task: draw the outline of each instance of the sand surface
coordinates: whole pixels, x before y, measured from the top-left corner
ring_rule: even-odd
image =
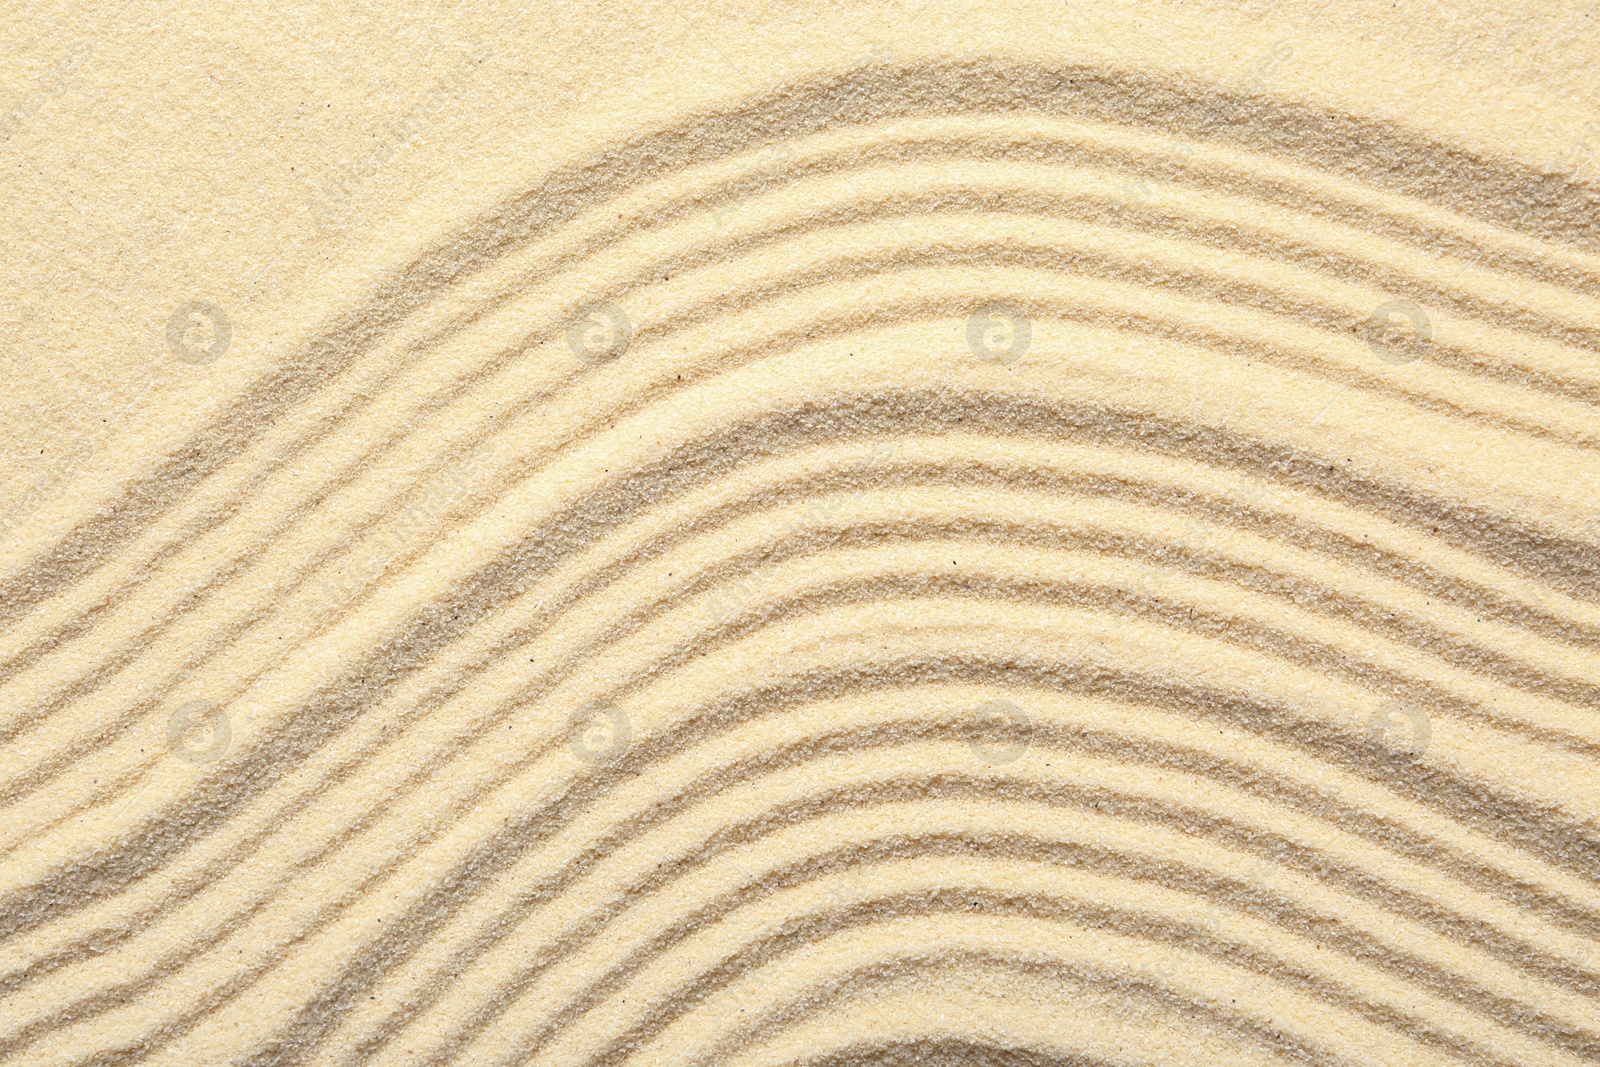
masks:
[[[0,1062],[31,1065],[995,1064],[1040,1065],[1575,1065],[1600,1059],[1600,9],[1595,4],[890,2],[830,5],[12,3],[0,42]]]

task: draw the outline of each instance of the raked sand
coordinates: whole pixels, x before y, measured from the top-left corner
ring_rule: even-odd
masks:
[[[0,32],[0,361],[0,1062],[24,1065],[1261,1065],[1576,1065],[1600,1058],[1600,11],[1590,5],[910,3],[816,6],[181,5],[131,0],[95,10],[14,2]]]

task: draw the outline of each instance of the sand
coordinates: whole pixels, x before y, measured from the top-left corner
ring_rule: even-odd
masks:
[[[98,10],[16,4],[0,29],[1,338],[0,440],[0,1062],[23,1064],[558,1064],[1567,1065],[1600,1060],[1600,135],[1594,5],[909,3],[771,7],[167,5],[130,0]]]

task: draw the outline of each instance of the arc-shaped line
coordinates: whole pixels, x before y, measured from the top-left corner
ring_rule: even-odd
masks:
[[[1596,696],[1593,686],[1571,680],[1558,681],[1552,676],[1535,671],[1531,673],[1528,668],[1507,662],[1501,663],[1492,650],[1477,646],[1461,648],[1456,658],[1458,662],[1476,662],[1481,664],[1485,655],[1495,660],[1498,665],[1510,672],[1514,684],[1519,684],[1515,679],[1526,679],[1521,684],[1528,686],[1535,692],[1554,684],[1564,691],[1560,699],[1593,702]],[[147,697],[139,708],[132,709],[132,715],[157,705],[167,692],[163,690]],[[43,706],[34,713],[31,721],[42,721],[60,707],[59,702],[52,702]],[[17,727],[28,724],[25,719],[14,723],[0,737],[0,741],[8,741],[17,736]],[[63,767],[70,757],[67,752],[57,756]],[[228,633],[227,638],[231,641],[235,635]],[[255,624],[253,618],[248,625]]]
[[[1122,587],[1126,583],[998,576],[969,569],[957,577],[942,573],[885,575],[837,582],[807,592],[804,602],[821,606],[867,597],[950,596],[1029,603],[1054,603],[1122,611],[1142,619],[1157,621],[1174,630],[1271,655],[1333,677],[1420,702],[1429,712],[1480,723],[1527,740],[1588,756],[1600,756],[1600,745],[1557,727],[1545,727],[1497,714],[1389,668],[1345,656],[1338,647],[1310,636],[1255,623],[1233,612],[1226,616],[1154,593],[1135,593]],[[941,538],[961,536],[978,541],[1054,547],[1054,537],[1034,535],[1031,530],[985,524],[964,529],[940,525]],[[1600,700],[1600,687],[1574,679],[1558,680],[1527,668],[1517,668],[1535,683],[1524,691],[1572,702]],[[895,535],[913,539],[918,531],[868,527],[838,534],[858,544]],[[1467,646],[1455,657],[1466,671],[1482,674],[1484,667],[1476,650]],[[790,554],[775,557],[771,550],[745,559],[746,564],[777,562]],[[1429,657],[1438,653],[1426,644],[1408,645]],[[663,608],[654,606],[639,621],[656,618]],[[62,817],[69,818],[98,802],[93,800]],[[1545,690],[1553,683],[1567,692],[1553,696]],[[28,839],[23,837],[11,849],[23,847]],[[690,594],[685,592],[675,599],[680,603]],[[1237,577],[1224,568],[1224,578]],[[1324,610],[1316,614],[1339,616]]]
[[[21,659],[11,659],[0,673],[0,682],[11,676],[19,668],[28,664],[41,652],[55,646],[61,641],[83,631],[95,615],[101,614],[105,609],[120,602],[123,591],[119,591],[97,608],[76,618],[62,628],[43,638],[28,650]],[[136,578],[131,584],[135,587],[143,582]],[[362,458],[371,459],[380,452]],[[333,488],[338,488],[337,483]]]
[[[975,1039],[945,1039],[864,1042],[801,1062],[795,1067],[1120,1067],[1106,1060],[1077,1054],[1056,1055],[1018,1044],[985,1043]]]
[[[821,601],[818,601],[818,603],[821,603]],[[802,606],[804,605],[799,605]]]
[[[1594,248],[1593,214],[1600,193],[1508,161],[1484,159],[1396,126],[1300,105],[1221,93],[1192,83],[1170,84],[1126,72],[1076,68],[1057,70],[986,58],[908,68],[871,66],[654,132],[550,175],[536,188],[442,240],[377,289],[369,303],[346,314],[246,394],[220,419],[204,428],[153,476],[128,487],[106,517],[81,524],[19,577],[0,584],[0,610],[16,615],[93,568],[98,557],[123,545],[234,454],[264,417],[273,421],[346,365],[352,352],[392,331],[414,308],[417,292],[431,292],[476,272],[498,255],[651,177],[726,154],[730,147],[751,148],[835,126],[912,115],[970,112],[1063,114],[1214,139],[1309,162],[1319,169],[1428,200],[1538,236]]]
[[[1248,848],[1273,862],[1283,862],[1283,842],[1275,840],[1261,840],[1262,834],[1252,829],[1236,830],[1229,845],[1241,846],[1248,842]],[[152,1054],[165,1041],[174,1039],[187,1029],[186,1025],[169,1025],[156,1033],[147,1033],[138,1044]],[[193,1024],[241,991],[235,986],[225,990],[220,1001],[206,1001],[186,1013],[186,1024]],[[314,1008],[307,1008],[307,1014],[323,1024],[330,1024],[336,1016],[336,1005],[320,999]],[[1103,792],[1081,800],[1079,807],[1085,809],[1102,809],[1115,804],[1118,795]],[[996,782],[975,782],[980,787],[986,787],[991,795],[1027,795],[1003,789],[1003,785]],[[914,790],[926,789],[927,781],[910,781],[898,784],[902,797],[914,794]],[[1169,825],[1194,825],[1191,814],[1169,815],[1164,821]],[[1320,869],[1322,861],[1306,860],[1300,866],[1305,873]],[[303,1032],[293,1043],[297,1046],[304,1045],[305,1036]],[[261,965],[252,972],[256,977],[267,965]],[[876,736],[868,742],[879,741]]]
[[[94,944],[94,952],[99,953],[105,952],[113,946],[110,945],[100,939],[96,939],[96,944]],[[261,903],[250,908],[251,912],[261,907]],[[234,923],[229,923],[227,929],[234,929]],[[13,982],[9,981],[5,985],[13,985]]]
[[[1561,555],[1566,555],[1565,550],[1572,545],[1577,543],[1575,542],[1565,542],[1565,544],[1561,544],[1555,545],[1555,552],[1558,558]],[[1584,574],[1581,570],[1582,560],[1579,558],[1578,562],[1579,568],[1579,574],[1583,574],[1588,579],[1592,579],[1595,574]],[[1591,589],[1584,589],[1584,592],[1589,593],[1595,592]],[[1586,549],[1587,545],[1578,545],[1579,549]],[[1526,533],[1526,531],[1514,531],[1514,533]],[[3,597],[0,597],[0,603],[3,603]],[[1582,552],[1578,552],[1579,557],[1581,557]],[[479,617],[483,617],[481,613]],[[1582,585],[1582,582],[1578,583]],[[327,735],[331,737],[331,734]]]
[[[1458,535],[1450,539],[1472,545],[1474,527],[1513,559],[1531,555],[1524,566],[1545,566],[1544,579],[1550,579],[1549,561],[1555,560],[1575,578],[1590,585],[1600,573],[1600,555],[1579,551],[1579,546],[1517,528],[1517,524],[1459,505],[1439,506],[1402,487],[1382,485],[1321,464],[1315,457],[1301,457],[1285,446],[1266,445],[1223,431],[1191,427],[1141,413],[1083,407],[1054,412],[1046,403],[1016,397],[963,395],[956,397],[909,390],[896,395],[869,398],[874,407],[899,406],[899,429],[926,431],[962,422],[1015,434],[1015,426],[1027,426],[1034,434],[1069,439],[1087,430],[1091,439],[1122,448],[1142,448],[1155,454],[1196,457],[1328,496],[1437,533],[1442,530]],[[750,448],[739,443],[740,434],[760,431],[791,413],[779,413],[733,427],[719,436],[728,449]],[[695,452],[705,455],[700,442],[689,442],[667,463],[692,464]],[[50,765],[58,768],[78,756],[76,751],[59,755]],[[971,414],[952,419],[950,409],[964,404]],[[860,432],[858,427],[839,427],[843,432]]]
[[[608,1067],[625,1062],[629,1050],[642,1045],[713,992],[785,955],[851,929],[870,925],[879,920],[877,903],[892,907],[896,917],[960,914],[970,911],[976,900],[981,914],[1034,918],[1095,928],[1094,918],[1102,918],[1098,927],[1142,939],[1164,924],[1148,915],[1129,914],[1119,929],[1110,916],[1092,916],[1090,910],[1032,894],[1007,894],[966,886],[838,908],[826,913],[792,917],[776,932],[747,945],[685,985],[674,996],[586,1058],[583,1067]],[[1396,1009],[1363,1002],[1359,996],[1346,991],[1342,997],[1327,990],[1324,1002],[1415,1043],[1460,1057],[1470,1063],[1510,1067],[1513,1063],[1466,1039],[1442,1034],[1425,1021]],[[1287,987],[1292,980],[1302,993],[1317,996],[1312,976],[1285,966],[1274,968],[1224,952],[1207,952],[1208,957],[1227,961]],[[547,1033],[515,1049],[516,1062],[527,1062],[537,1056],[551,1036]],[[1149,937],[1152,941],[1183,944],[1195,942],[1177,931],[1161,931],[1169,937]]]
[[[557,821],[568,821],[614,783],[688,744],[693,744],[727,727],[729,722],[716,723],[708,719],[685,724],[654,744],[642,758],[634,755],[611,771],[593,775],[555,805]],[[430,895],[429,907],[435,909],[452,898],[461,887],[470,883],[480,885],[503,867],[517,850],[511,843],[537,821],[551,817],[549,812],[530,816],[527,822],[504,832],[465,859],[461,866],[440,881],[439,890]],[[457,905],[450,905],[445,911],[421,916],[406,916],[390,924],[382,940],[387,944],[406,937],[414,944],[430,935]],[[1302,791],[1292,783],[1274,783],[1264,789],[1259,771],[1242,765],[1224,776],[1234,784],[1278,801]],[[895,683],[894,673],[865,667],[839,673],[848,688],[881,688]],[[231,983],[220,1001],[209,1001],[194,1008],[187,1016],[189,1026],[249,985],[273,962],[269,961]],[[1273,850],[1264,854],[1274,862],[1282,862],[1284,846],[1291,850],[1300,847],[1291,841],[1264,841],[1271,836],[1252,829],[1243,839],[1250,841],[1253,852],[1264,842]],[[1395,829],[1361,811],[1352,811],[1353,823],[1380,828],[1375,840],[1390,848]],[[1312,817],[1328,821],[1327,810],[1341,805],[1320,795],[1314,798],[1301,796],[1299,806]],[[150,1050],[182,1033],[186,1026],[178,1024],[141,1038],[141,1047]],[[1010,661],[996,674],[984,680],[1014,687],[1018,681],[1018,665]],[[1186,695],[1188,707],[1215,707],[1218,698],[1198,691]],[[1070,735],[1042,738],[1061,747],[1085,742],[1083,731],[1072,731]],[[925,737],[948,731],[948,725],[920,723],[908,728],[913,734],[919,729]],[[344,971],[344,979],[362,975],[368,981],[375,977],[367,966],[353,965]],[[1093,801],[1097,810],[1115,805],[1116,797],[1103,795]],[[1170,766],[1195,774],[1198,768],[1193,761],[1178,760]],[[749,699],[739,699],[723,705],[732,713],[749,706]],[[937,676],[952,676],[952,662],[934,664]],[[1186,815],[1182,823],[1190,827],[1215,821]],[[318,1019],[331,1022],[333,1012],[319,1009],[311,1014]],[[1116,742],[1114,738],[1101,738],[1094,741],[1103,751]],[[1136,760],[1149,757],[1134,745],[1127,752]],[[1588,937],[1595,934],[1596,924],[1592,917],[1584,923]],[[1130,694],[1131,699],[1151,703],[1146,694]],[[1322,863],[1303,868],[1309,873],[1324,870]],[[1100,691],[1116,693],[1115,684],[1102,684]],[[1061,685],[1040,684],[1036,678],[1035,687],[1061,689]],[[776,692],[774,699],[782,700],[793,696]],[[724,713],[723,720],[738,721],[734,715]],[[1425,844],[1423,852],[1435,852],[1435,846]],[[860,735],[852,735],[848,740],[861,744]],[[1055,665],[1050,665],[1058,680],[1061,673]]]
[[[46,648],[53,647],[61,635],[57,633],[44,641],[34,646],[35,650],[41,652]],[[93,680],[97,681],[103,680],[105,676],[104,672],[100,672],[93,676]],[[87,618],[82,618],[78,620],[77,625],[81,627],[87,623]],[[109,607],[110,602],[108,599],[107,604]]]
[[[31,664],[48,651],[58,648],[62,640],[86,633],[94,616],[120,603],[123,595],[147,581],[151,571],[147,569],[129,585],[119,589],[92,612],[78,615],[56,630],[43,635],[18,657],[13,657],[0,672],[0,683],[20,670]],[[304,507],[284,517],[275,529],[280,530],[291,527],[293,523],[304,517]],[[380,445],[376,452],[362,458],[368,462],[395,447],[393,441]],[[992,260],[997,256],[1003,258],[1011,253],[1003,248],[999,250],[990,250],[982,254]],[[87,684],[93,684],[104,680],[107,675],[102,671],[93,674]],[[1264,356],[1270,360],[1275,357],[1267,350],[1259,349],[1253,353],[1258,359]],[[1413,394],[1403,391],[1396,394],[1413,403],[1418,399]],[[306,507],[326,498],[324,494],[319,494],[308,501]],[[1172,337],[1172,327],[1153,331]],[[1217,344],[1220,338],[1204,338],[1207,343]],[[688,323],[677,323],[673,328],[686,328]],[[524,410],[531,406],[532,397],[529,402],[520,406]],[[272,535],[270,530],[264,538],[269,541]],[[1437,405],[1425,404],[1426,408],[1433,409]],[[354,464],[352,470],[359,469],[360,464]],[[893,264],[876,264],[877,268]],[[1186,340],[1195,340],[1195,337],[1185,337]],[[742,293],[739,299],[745,299]],[[204,595],[203,589],[198,595]],[[1280,312],[1287,310],[1280,308]],[[213,514],[214,521],[217,516]]]
[[[102,939],[95,939],[96,944],[95,951],[100,952],[106,951],[111,946]],[[5,984],[8,986],[12,986],[12,982],[8,980]],[[53,970],[54,966],[47,969]],[[1181,618],[1179,621],[1182,622]],[[253,908],[250,910],[254,910]],[[230,926],[231,929],[231,923]]]
[[[1339,282],[1354,278],[1393,295],[1422,295],[1446,304],[1461,305],[1469,316],[1502,329],[1560,338],[1586,352],[1600,339],[1583,337],[1584,345],[1571,340],[1572,328],[1550,320],[1522,318],[1509,325],[1502,318],[1518,312],[1424,288],[1422,282],[1386,274],[1378,283],[1367,276],[1382,265],[1368,264],[1322,246],[1297,256],[1281,237],[1248,241],[1239,227],[1205,227],[1197,220],[1148,208],[1098,212],[1066,210],[1066,205],[1095,201],[1091,195],[960,186],[918,194],[898,193],[855,197],[841,204],[806,209],[797,219],[787,219],[761,230],[689,248],[663,252],[608,289],[607,297],[620,300],[663,278],[730,261],[730,253],[749,254],[818,232],[921,216],[985,214],[1088,221],[1113,233],[1135,233],[1221,248],[1273,262],[1290,263]],[[1264,283],[1237,281],[1203,266],[1148,269],[1135,257],[1084,249],[1071,250],[1072,272],[1109,277],[1130,277],[1158,287],[1175,277],[1219,300],[1232,291],[1244,304],[1279,314],[1315,312],[1314,325],[1333,333],[1348,334],[1354,323],[1333,304],[1294,304]],[[1422,358],[1488,381],[1517,386],[1589,404],[1600,402],[1600,390],[1588,380],[1568,379],[1505,363],[1501,356],[1437,341]],[[1056,251],[1055,246],[1020,250],[1000,245],[1003,253],[1038,258]],[[544,280],[545,271],[518,276],[519,287]],[[510,290],[485,303],[498,307],[510,302],[516,293]],[[524,344],[533,345],[548,339],[536,330]],[[1137,224],[1137,218],[1161,219],[1163,225]],[[984,257],[993,257],[992,244],[979,250]],[[877,251],[858,258],[897,254]],[[1344,271],[1331,269],[1331,264],[1345,264]],[[810,272],[828,278],[831,271]]]
[[[1174,1009],[1208,1027],[1222,1029],[1261,1048],[1274,1050],[1282,1061],[1317,1067],[1356,1067],[1354,1061],[1307,1041],[1297,1040],[1276,1027],[1219,1005],[1175,997],[1169,991],[1141,978],[1080,965],[1018,957],[993,950],[952,950],[917,959],[894,960],[892,964],[857,968],[836,977],[824,986],[808,989],[807,1010],[796,1013],[799,1021],[821,1015],[904,974],[912,980],[923,974],[937,975],[941,968],[978,965],[997,973],[1113,991],[1124,996],[1149,1000],[1169,1010]],[[965,1060],[889,1058],[885,1067],[903,1067],[924,1062],[940,1067],[949,1064],[978,1064],[988,1067],[1111,1067],[1098,1058],[1072,1054],[1063,1059],[1017,1040],[1005,1045],[974,1037],[853,1044],[855,1049],[887,1049],[893,1057],[916,1053],[963,1053],[970,1050],[997,1058]],[[790,1019],[766,1019],[759,1024],[740,1027],[733,1038],[718,1042],[715,1051],[728,1057],[744,1052],[752,1042],[780,1031]],[[795,1067],[834,1066],[871,1067],[881,1061],[855,1058],[854,1050],[805,1061]],[[1114,1067],[1128,1067],[1125,1060]]]
[[[1130,165],[1165,180],[1203,191],[1216,189],[1296,212],[1310,196],[1318,198],[1317,215],[1405,244],[1461,258],[1504,274],[1537,281],[1587,296],[1600,295],[1600,270],[1586,270],[1569,261],[1555,267],[1537,258],[1504,254],[1485,242],[1469,240],[1433,224],[1391,216],[1381,202],[1344,203],[1326,188],[1297,187],[1287,179],[1266,179],[1233,168],[1217,183],[1206,181],[1228,165],[1175,165],[1166,157],[1156,164],[1151,153],[1099,143],[1081,144],[1054,131],[1021,138],[1004,131],[985,130],[976,135],[942,141],[928,137],[914,143],[868,143],[853,145],[836,155],[793,161],[780,169],[744,174],[718,183],[702,193],[669,199],[614,225],[600,223],[600,233],[577,249],[551,253],[544,266],[518,281],[540,281],[634,235],[682,220],[707,209],[723,208],[805,178],[844,175],[863,168],[911,160],[969,158],[979,143],[990,147],[978,157],[1027,164],[1127,169]],[[518,289],[502,289],[409,345],[410,352],[434,349],[518,296]],[[1116,220],[1155,214],[1154,209],[1128,202],[1116,214]],[[1098,202],[1082,195],[1057,197],[1050,202]],[[1163,221],[1180,225],[1189,221],[1181,216]],[[894,130],[904,131],[904,123],[896,120]],[[1516,311],[1498,307],[1500,314]]]
[[[646,275],[651,274],[653,274],[654,270],[654,266],[653,269],[649,270],[645,273]],[[635,279],[635,285],[641,281],[637,279],[636,281]],[[700,259],[703,257],[701,256],[697,256],[699,257],[695,259]]]
[[[1476,982],[1384,944],[1372,935],[1253,889],[1250,885],[1180,861],[1146,861],[1125,852],[1072,843],[1046,841],[1022,834],[886,834],[872,844],[842,846],[798,859],[779,869],[764,869],[664,931],[568,1003],[573,1014],[592,1008],[602,997],[614,994],[666,949],[747,904],[861,864],[899,858],[961,856],[1055,864],[1109,874],[1227,904],[1257,920],[1329,946],[1350,961],[1359,960],[1438,996],[1458,998],[1470,1011],[1531,1038],[1547,1041],[1569,1051],[1587,1055],[1600,1047],[1600,1038],[1541,1015],[1536,1008],[1482,989]],[[661,865],[647,884],[630,884],[625,897],[527,963],[514,980],[483,992],[479,1009],[456,1021],[453,1034],[426,1063],[443,1063],[461,1054],[469,1038],[516,1008],[518,1000],[546,969],[601,937],[616,916],[641,899],[640,890],[669,891],[687,873],[710,859],[700,852]],[[772,829],[772,822],[759,816],[745,823],[759,832],[719,835],[716,852],[751,844]],[[398,1035],[398,1026],[379,1031],[361,1045],[361,1055],[368,1058]],[[545,1025],[551,1034],[572,1020],[555,1018]],[[498,922],[495,932],[509,938],[515,927]],[[313,1055],[318,1051],[301,1040],[286,1042]],[[393,1023],[416,1018],[414,1002],[405,1017],[391,1016]],[[807,805],[809,818],[827,814],[813,805]],[[319,1003],[322,1013],[348,1005]],[[436,982],[429,1003],[443,990]],[[779,826],[803,825],[785,819]]]
[[[106,678],[106,673],[102,672],[95,672],[88,680],[82,681],[76,686],[68,691],[71,694],[79,694],[85,692],[85,684],[93,688],[94,683],[98,683]],[[54,703],[37,712],[40,717],[53,710]]]
[[[1182,295],[1307,322],[1328,334],[1342,336],[1356,332],[1356,324],[1332,306],[1321,307],[1279,296],[1266,286],[1240,280],[1214,277],[1205,269],[1144,267],[1137,258],[1004,239],[954,248],[924,238],[925,248],[851,254],[757,286],[727,292],[637,332],[635,340],[663,343],[673,334],[709,324],[719,315],[828,284],[939,266],[1030,269],[1056,272],[1059,276],[1121,282],[1131,280],[1160,291],[1172,282]],[[1134,311],[1134,329],[1142,332],[1255,356],[1267,362],[1315,375],[1325,381],[1351,385],[1376,395],[1400,400],[1424,411],[1589,451],[1599,447],[1585,435],[1490,411],[1465,409],[1459,404],[1385,377],[1308,358],[1292,358],[1290,346],[1275,347],[1232,336],[1204,325],[1180,325]],[[1038,318],[1122,324],[1130,314],[1120,307],[1117,314],[1093,310],[1094,301],[1072,301],[1037,296],[1011,299]],[[606,299],[620,300],[652,277],[659,278],[662,267],[652,264],[630,281],[605,290]],[[1438,362],[1474,375],[1476,362],[1466,351],[1441,347]],[[549,343],[547,330],[528,334],[520,351]]]

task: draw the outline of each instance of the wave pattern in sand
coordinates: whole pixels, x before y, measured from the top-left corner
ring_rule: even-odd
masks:
[[[609,146],[451,234],[324,329],[139,482],[0,578],[0,1059],[21,1064],[444,1064],[1575,1064],[1600,1059],[1600,564],[1592,505],[1600,482],[1600,261],[1595,190],[1348,116],[1123,73],[978,61],[861,69]]]

